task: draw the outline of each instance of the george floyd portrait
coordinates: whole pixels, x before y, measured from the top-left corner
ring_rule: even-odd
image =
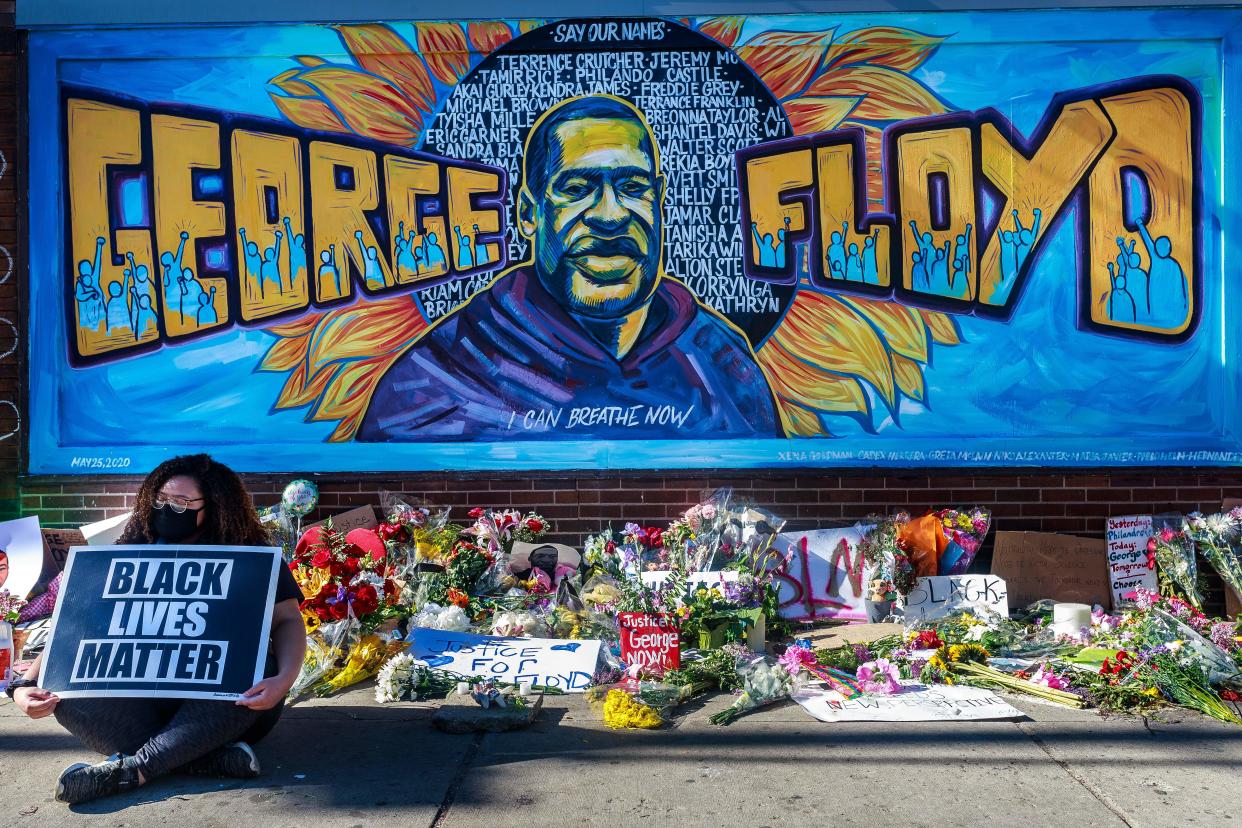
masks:
[[[530,130],[523,155],[517,229],[532,242],[531,257],[508,270],[425,333],[390,367],[377,385],[356,438],[361,441],[629,438],[717,436],[783,437],[771,390],[744,335],[720,314],[701,303],[681,281],[663,269],[663,220],[665,189],[658,147],[643,113],[621,97],[594,95],[565,100],[543,113]]]

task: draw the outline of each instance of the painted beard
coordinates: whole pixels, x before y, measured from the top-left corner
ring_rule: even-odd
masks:
[[[589,318],[608,319],[626,315],[650,300],[659,277],[660,244],[651,244],[645,252],[637,240],[629,236],[606,238],[587,236],[572,244],[568,251],[560,252],[552,262],[541,262],[540,275],[546,289],[570,312]],[[647,228],[648,239],[660,239],[658,228]]]

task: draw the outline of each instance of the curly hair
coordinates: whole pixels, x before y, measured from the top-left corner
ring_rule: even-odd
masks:
[[[203,493],[206,512],[199,543],[254,546],[271,544],[270,535],[260,522],[250,496],[238,475],[228,467],[214,460],[207,453],[174,457],[160,464],[148,475],[139,488],[133,513],[117,542],[121,544],[147,544],[156,542],[157,536],[152,527],[155,497],[172,477],[185,476],[194,479]]]

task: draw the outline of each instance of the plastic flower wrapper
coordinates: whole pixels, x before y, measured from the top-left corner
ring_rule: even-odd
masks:
[[[411,617],[409,623],[411,627],[420,627],[444,631],[467,632],[471,626],[470,620],[461,607],[454,605],[443,606],[433,603],[427,603],[416,613]]]
[[[742,679],[742,693],[732,705],[710,717],[712,723],[718,725],[727,725],[744,713],[754,709],[786,699],[801,685],[800,679],[792,676],[784,666],[776,663],[769,663],[768,659],[760,658],[738,671]]]
[[[723,488],[714,492],[702,501],[686,511],[665,530],[662,537],[663,546],[669,553],[670,568],[691,572],[708,571],[719,553],[727,521],[729,505],[732,495],[731,488]]]
[[[1163,648],[1176,654],[1176,660],[1183,665],[1195,667],[1203,673],[1211,683],[1218,684],[1236,678],[1240,669],[1229,653],[1199,633],[1189,624],[1157,606],[1153,606],[1148,612],[1147,619],[1141,626],[1138,642],[1148,648],[1155,649]]]
[[[493,616],[491,634],[496,636],[513,637],[544,637],[548,635],[549,629],[545,620],[530,610],[518,610],[516,611],[500,611]]]
[[[371,678],[375,676],[385,661],[392,655],[406,648],[406,644],[398,639],[387,639],[375,634],[371,634],[362,637],[350,650],[341,669],[329,678],[324,679],[314,687],[315,694],[322,697],[327,696]]]
[[[1242,508],[1206,517],[1198,513],[1189,514],[1186,523],[1186,531],[1194,541],[1198,551],[1216,570],[1224,581],[1237,594],[1242,596],[1242,515]]]
[[[307,646],[303,664],[287,696],[288,703],[292,704],[311,691],[314,686],[335,676],[344,666],[346,655],[361,635],[361,624],[352,616],[345,619],[320,624],[315,631],[307,636]]]
[[[1197,584],[1197,567],[1194,542],[1186,532],[1174,528],[1166,522],[1148,542],[1148,551],[1154,554],[1161,576],[1163,576],[1162,591],[1167,593],[1164,587],[1170,583],[1196,608],[1201,608],[1203,603]]]
[[[628,560],[623,540],[609,527],[598,534],[588,537],[584,544],[583,561],[588,571],[598,577],[610,577],[619,582],[636,571],[633,560]],[[628,550],[629,557],[633,558],[633,550]]]
[[[910,545],[901,536],[901,529],[909,522],[909,516],[903,512],[890,518],[874,517],[869,528],[861,526],[863,538],[858,545],[858,552],[862,555],[865,565],[865,579],[868,586],[868,600],[887,601],[909,594],[916,582],[913,566],[909,558]],[[843,538],[842,543],[849,544]]]
[[[963,511],[948,509],[938,513],[945,536],[949,542],[939,559],[937,575],[964,575],[977,554],[989,530],[991,522],[991,514],[989,510],[979,507]]]

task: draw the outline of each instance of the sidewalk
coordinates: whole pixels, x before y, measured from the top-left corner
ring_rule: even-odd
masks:
[[[707,716],[727,705],[730,697],[718,695],[685,711],[674,727],[654,732],[611,732],[600,723],[580,696],[549,698],[540,720],[530,731],[456,737],[434,731],[429,720],[436,703],[377,705],[369,683],[335,698],[296,705],[258,750],[266,773],[245,784],[178,777],[159,781],[134,794],[70,809],[50,799],[55,777],[64,766],[90,757],[51,719],[32,723],[6,699],[0,709],[0,821],[13,826],[288,826],[459,826],[598,825],[757,826],[829,824],[1012,826],[1213,826],[1242,822],[1242,729],[1172,710],[1163,724],[1008,700],[1030,716],[1019,722],[829,725],[814,721],[792,702],[760,710],[723,729],[707,723]]]

